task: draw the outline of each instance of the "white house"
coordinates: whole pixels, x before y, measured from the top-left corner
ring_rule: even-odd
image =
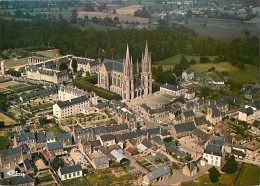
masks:
[[[203,159],[206,160],[207,164],[215,166],[221,167],[221,166],[225,159],[225,142],[223,137],[212,136],[209,141],[205,144],[204,148]]]
[[[183,92],[184,88],[181,86],[177,85],[177,86],[169,84],[166,83],[166,84],[160,86],[160,92],[167,94],[169,94],[177,97],[181,95]]]
[[[191,69],[186,69],[188,70],[184,70],[182,73],[182,79],[187,80],[192,80],[194,77],[194,71]]]
[[[184,97],[186,99],[191,99],[195,98],[195,92],[191,89],[189,89],[189,90],[185,92]]]
[[[82,177],[83,176],[82,169],[81,165],[77,164],[78,165],[75,165],[59,168],[57,172],[58,172],[58,174],[62,181],[75,178],[80,177]]]
[[[221,79],[214,79],[213,82],[214,85],[224,85],[225,83],[225,81]]]

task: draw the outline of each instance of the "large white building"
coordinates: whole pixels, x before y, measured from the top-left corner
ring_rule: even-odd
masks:
[[[210,165],[221,167],[222,164],[225,160],[225,142],[223,137],[212,136],[209,141],[205,144],[204,149],[204,151],[202,161],[206,160],[206,163]]]
[[[166,84],[160,86],[160,92],[167,94],[169,94],[177,97],[181,96],[184,92],[183,93],[184,89],[182,86],[178,85],[177,86],[166,83]]]
[[[62,71],[59,70],[60,64],[65,63],[68,67],[68,68],[72,69],[72,61],[74,58],[77,62],[77,70],[80,71],[85,72],[89,72],[89,74],[93,74],[98,72],[99,63],[96,60],[87,58],[73,56],[71,55],[68,55],[60,57],[54,59],[50,59],[46,58],[38,57],[33,56],[28,58],[28,63],[26,66],[26,72],[27,78],[35,80],[38,80],[52,82],[58,84],[65,82],[69,80],[68,73],[66,70]]]
[[[238,119],[242,121],[253,123],[254,120],[255,122],[255,120],[260,118],[260,100],[256,100],[256,101],[248,103],[245,107],[245,108],[239,111],[239,114]]]
[[[61,102],[59,102],[53,105],[53,115],[57,117],[58,118],[63,118],[75,115],[79,113],[83,113],[86,108],[90,106],[90,101],[88,97],[84,95],[84,96],[79,97],[72,99]]]

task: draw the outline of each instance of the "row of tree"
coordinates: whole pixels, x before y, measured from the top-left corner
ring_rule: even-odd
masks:
[[[83,31],[70,25],[65,19],[59,21],[37,20],[27,21],[1,20],[1,34],[5,36],[1,40],[1,49],[29,47],[29,42],[31,47],[44,46],[51,46],[59,49],[60,54],[71,54],[93,58],[100,58],[121,59],[124,57],[126,48],[126,43],[129,43],[130,52],[133,56],[133,60],[140,59],[145,45],[145,41],[148,40],[149,48],[152,56],[152,61],[159,61],[173,56],[180,53],[191,55],[199,55],[203,56],[212,55],[223,55],[227,57],[234,56],[243,56],[259,58],[259,38],[254,38],[244,41],[237,39],[231,42],[217,40],[207,37],[198,36],[193,32],[183,27],[177,26],[172,27],[164,26],[160,26],[153,30],[141,30],[132,29],[124,30],[120,29],[116,30],[95,30],[91,29]]]

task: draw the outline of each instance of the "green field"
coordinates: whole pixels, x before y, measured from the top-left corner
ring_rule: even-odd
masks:
[[[39,51],[35,52],[46,57],[52,58],[56,58],[60,56],[58,52],[58,49],[55,49],[51,50]]]
[[[121,185],[125,185],[130,182],[133,178],[133,176],[129,174],[123,175],[125,176],[115,177],[115,175],[111,173],[111,170],[107,169],[103,169],[105,170],[90,170],[94,173],[92,174],[87,174],[87,178],[91,186],[92,185],[112,185],[110,184],[116,185],[114,184]]]
[[[235,82],[239,82],[243,83],[248,82],[246,83],[253,82],[259,82],[260,78],[260,69],[256,67],[249,65],[245,64],[245,70],[241,70],[227,62],[224,62],[220,63],[216,63],[218,64],[213,63],[199,64],[191,65],[190,67],[194,70],[196,74],[200,75],[201,74],[205,74],[210,68],[215,67],[216,70],[220,72],[223,71],[227,71],[229,74],[229,78],[233,80]]]
[[[260,167],[255,165],[248,164],[244,164],[243,167],[243,168],[240,172],[238,177],[234,184],[235,185],[259,185],[260,183]]]
[[[0,146],[0,150],[3,150],[8,148],[11,142],[8,136],[0,136],[0,142],[1,140]]]
[[[177,55],[164,60],[156,62],[156,63],[153,64],[155,65],[174,65],[179,63],[181,59],[182,55],[183,56],[182,54],[179,54]],[[188,61],[192,60],[193,59],[197,62],[195,63],[199,63],[200,61],[200,57],[202,56],[196,56],[184,55]],[[217,56],[207,56],[211,61],[212,59],[212,61],[216,59]]]
[[[27,58],[19,58],[21,59],[17,59],[7,60],[6,59],[5,64],[7,68],[10,68],[23,65],[27,64],[28,60]]]
[[[5,125],[12,125],[17,123],[17,122],[8,116],[2,113],[0,113],[0,121],[4,121],[5,123]]]
[[[204,174],[204,175],[196,179],[186,182],[182,183],[182,185],[243,185],[259,185],[260,183],[260,176],[259,178],[260,172],[260,167],[255,165],[249,164],[244,164],[239,173],[238,172],[234,174],[221,174],[217,183],[212,183],[209,178],[209,176],[208,174]],[[236,177],[237,173],[238,175],[237,180]]]

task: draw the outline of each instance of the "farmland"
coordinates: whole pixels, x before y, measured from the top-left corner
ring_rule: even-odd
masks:
[[[5,125],[8,125],[6,126],[16,124],[17,122],[11,118],[0,112],[0,121],[4,121],[5,123]]]
[[[23,65],[27,64],[28,60],[27,58],[21,58],[19,59],[15,59],[7,60],[6,59],[5,64],[7,68],[10,68],[18,66],[25,66]]]
[[[244,70],[240,70],[240,69],[234,66],[227,62],[223,62],[221,63],[216,63],[218,64],[213,63],[199,64],[191,65],[191,68],[196,72],[194,73],[201,74],[206,73],[210,68],[215,67],[216,70],[220,72],[225,71],[227,71],[229,74],[229,78],[233,80],[235,82],[241,82],[245,83],[254,82],[259,82],[260,78],[260,69],[256,67],[249,65],[246,64]]]
[[[117,14],[128,15],[134,15],[134,12],[137,11],[137,10],[142,8],[144,6],[140,5],[132,5],[130,6],[129,6],[121,8],[116,9]]]
[[[250,36],[257,36],[258,32],[256,23],[244,22],[242,24],[238,21],[222,19],[206,18],[190,18],[186,19],[181,22],[175,22],[182,25],[188,28],[193,30],[197,33],[201,35],[206,35],[215,38],[228,40],[232,40],[236,38],[246,38],[245,34],[245,30],[247,30],[250,32]],[[206,23],[206,26],[203,26],[204,23]]]
[[[40,51],[35,52],[46,57],[51,58],[55,58],[60,56],[59,53],[58,49],[54,49],[50,50]]]

